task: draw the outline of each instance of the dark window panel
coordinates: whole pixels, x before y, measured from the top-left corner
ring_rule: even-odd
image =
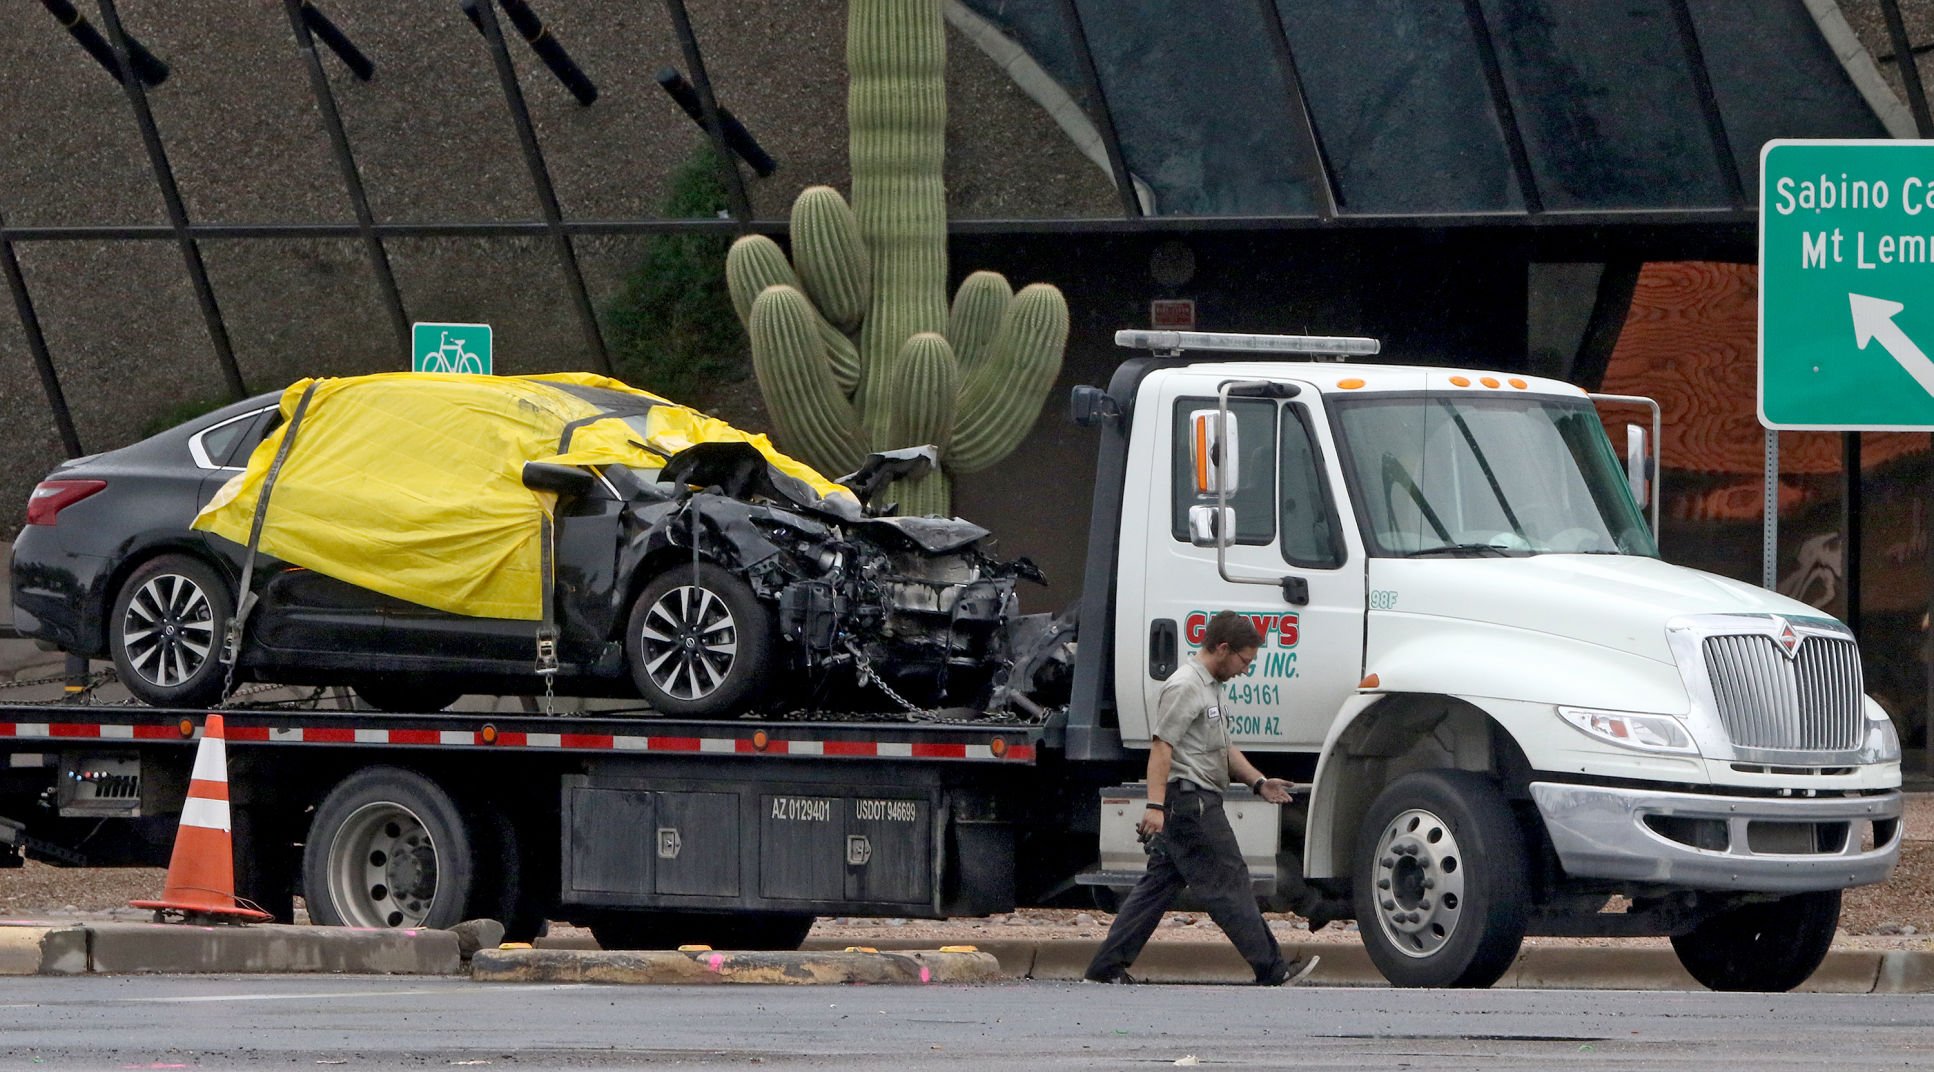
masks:
[[[1314,215],[1316,210],[1308,183],[1307,141],[1291,117],[1289,98],[1260,6],[1252,0],[1218,0],[1190,5],[1188,18],[1177,18],[1172,7],[1121,0],[1080,0],[1079,7],[1106,97],[1114,115],[1128,168],[1154,190],[1158,215]]]
[[[1546,207],[1554,210],[1679,207],[1726,207],[1728,198],[1668,0],[1483,0],[1483,6]]]
[[[1345,213],[1423,213],[1521,210],[1523,202],[1513,180],[1507,150],[1474,49],[1470,26],[1458,2],[1417,3],[1413,0],[1277,0]]]
[[[1776,138],[1885,138],[1889,136],[1819,32],[1802,0],[1769,0],[1745,5],[1732,0],[1688,0],[1748,200],[1756,203],[1760,149],[1766,141]]]

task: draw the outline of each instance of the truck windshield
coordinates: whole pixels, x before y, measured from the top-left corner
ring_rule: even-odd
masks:
[[[1657,557],[1656,546],[1593,408],[1588,402],[1529,396],[1418,395],[1370,396],[1335,400],[1338,431],[1370,552],[1388,557],[1517,555],[1547,553],[1630,554]]]

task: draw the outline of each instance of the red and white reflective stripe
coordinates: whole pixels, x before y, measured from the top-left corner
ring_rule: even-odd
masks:
[[[810,739],[769,737],[762,746],[750,736],[735,737],[498,732],[494,741],[487,741],[481,730],[453,730],[318,726],[296,727],[226,726],[225,738],[242,742],[309,744],[358,744],[610,751],[623,753],[799,756],[1033,762],[1037,754],[1033,744],[1010,742],[998,756],[991,743]],[[156,739],[181,740],[175,725],[116,725],[73,723],[0,723],[0,738]],[[198,755],[197,772],[203,769]]]

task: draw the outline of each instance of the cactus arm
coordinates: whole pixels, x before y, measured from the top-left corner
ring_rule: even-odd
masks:
[[[944,455],[953,432],[959,378],[955,356],[947,340],[934,333],[921,333],[909,339],[897,361],[889,400],[892,413],[889,441],[894,446],[934,445]]]
[[[966,375],[961,394],[954,435],[946,461],[955,473],[973,472],[988,467],[1012,451],[1032,427],[1059,370],[1068,330],[1068,315],[1065,300],[1058,289],[1045,283],[1026,286],[1011,303],[986,359]]]
[[[770,286],[784,286],[802,292],[806,289],[778,245],[764,235],[747,235],[736,240],[728,251],[726,263],[728,290],[739,319],[748,326],[753,302]],[[850,394],[858,382],[860,365],[857,349],[849,337],[827,321],[816,308],[811,310],[814,328],[823,343],[825,357],[842,391]]]
[[[983,361],[1013,296],[1012,288],[1004,276],[992,271],[975,271],[963,281],[954,298],[946,334],[962,372],[969,372]]]
[[[835,380],[815,323],[817,314],[800,291],[783,285],[769,287],[753,301],[747,321],[755,373],[785,447],[822,472],[841,473],[855,471],[865,454],[852,405]]]
[[[790,227],[796,268],[805,292],[824,317],[843,333],[850,334],[860,326],[871,298],[871,266],[855,215],[843,197],[829,186],[812,186],[801,192],[793,204]]]

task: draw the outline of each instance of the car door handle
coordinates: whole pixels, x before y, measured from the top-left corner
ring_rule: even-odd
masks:
[[[1172,619],[1159,619],[1152,622],[1149,640],[1149,673],[1153,680],[1165,680],[1176,671],[1178,663],[1178,636],[1176,622]]]

